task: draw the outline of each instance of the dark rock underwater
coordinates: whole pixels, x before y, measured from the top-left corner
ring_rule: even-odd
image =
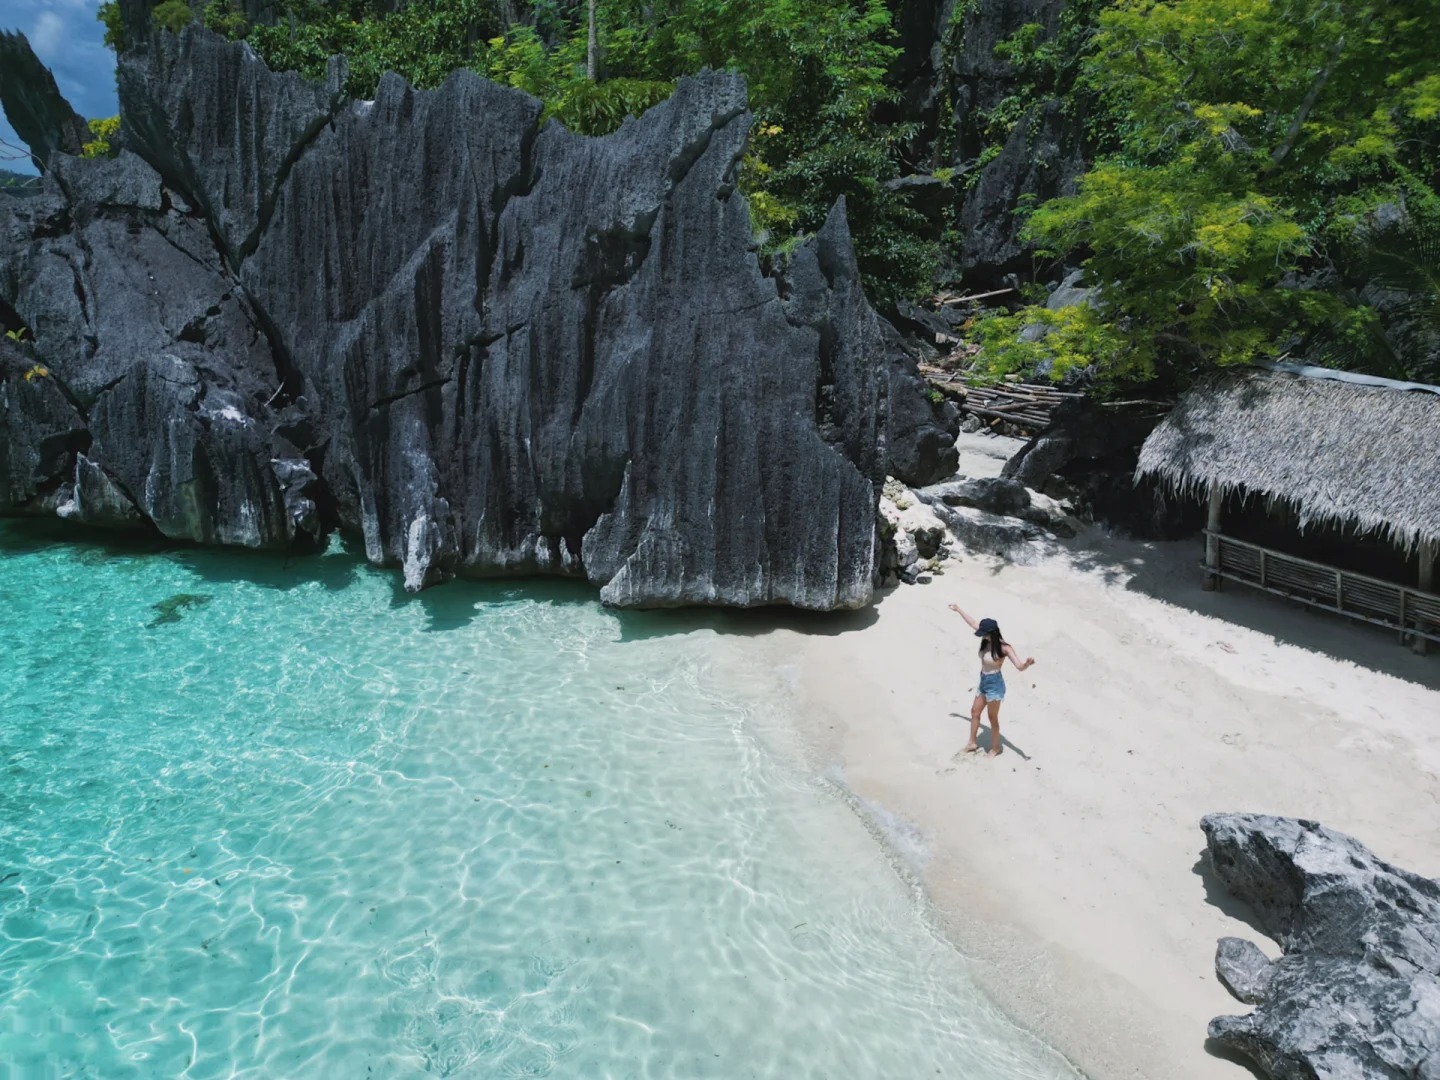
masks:
[[[893,330],[870,309],[859,282],[843,209],[769,277],[762,271],[735,176],[750,125],[743,82],[722,73],[682,80],[672,99],[606,137],[586,138],[540,120],[541,102],[462,70],[432,92],[387,75],[371,102],[345,97],[341,59],[324,87],[268,70],[248,48],[192,27],[178,37],[162,32],[120,63],[121,153],[113,159],[84,160],[53,148],[40,195],[0,198],[0,321],[18,337],[0,341],[0,513],[44,513],[94,525],[152,527],[171,539],[262,548],[310,548],[335,527],[361,536],[370,561],[400,567],[411,591],[462,575],[554,573],[588,578],[609,604],[855,607],[870,602],[876,566],[876,505],[886,473],[919,484],[953,471],[953,415],[933,406]],[[29,53],[23,38],[6,34],[6,54]],[[72,117],[61,101],[32,113]]]

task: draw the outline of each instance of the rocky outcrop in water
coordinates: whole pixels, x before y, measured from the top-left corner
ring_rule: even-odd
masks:
[[[1215,963],[1220,977],[1240,999],[1258,1005],[1249,1015],[1217,1017],[1209,1026],[1212,1040],[1247,1057],[1274,1080],[1435,1080],[1440,1077],[1440,883],[1383,863],[1358,841],[1309,821],[1245,814],[1214,814],[1203,819],[1211,866],[1230,892],[1251,906],[1265,931],[1280,945],[1284,954],[1272,964],[1254,947],[1233,938],[1222,939]]]
[[[346,99],[339,60],[323,87],[267,70],[249,49],[193,27],[126,55],[119,76],[124,154],[92,162],[56,154],[41,197],[0,200],[0,322],[20,337],[1,353],[0,512],[52,513],[95,525],[149,524],[170,538],[261,547],[313,546],[334,525],[359,535],[372,562],[400,567],[412,591],[459,574],[557,573],[588,578],[609,603],[852,606],[869,602],[876,565],[876,504],[886,470],[921,484],[947,471],[954,417],[930,405],[908,359],[863,297],[842,209],[771,278],[761,272],[735,175],[750,124],[742,82],[716,73],[682,81],[672,99],[605,138],[584,138],[539,120],[540,102],[462,71],[430,93],[387,76],[371,102]]]

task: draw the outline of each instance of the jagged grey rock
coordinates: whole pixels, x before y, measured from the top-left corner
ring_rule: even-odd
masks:
[[[312,502],[289,491],[275,462],[303,456],[284,438],[284,412],[269,407],[278,383],[272,356],[253,311],[223,264],[204,223],[170,206],[158,174],[137,156],[124,154],[115,160],[94,162],[57,155],[43,195],[21,201],[0,199],[0,300],[34,339],[25,349],[47,372],[28,381],[29,398],[51,425],[71,422],[62,477],[50,465],[37,465],[28,485],[31,499],[54,491],[56,513],[83,523],[110,526],[147,522],[169,538],[257,547],[285,547],[316,532]],[[67,402],[68,415],[57,412],[59,399]],[[23,500],[11,499],[10,509],[23,509]],[[19,431],[29,423],[17,415]]]
[[[917,493],[927,502],[938,501],[950,506],[967,506],[997,515],[1022,516],[1031,506],[1031,494],[1024,485],[1012,479],[997,476],[958,480],[928,487]]]
[[[1022,238],[1023,218],[1014,211],[1027,199],[1037,205],[1057,196],[1074,193],[1076,180],[1085,168],[1081,126],[1058,99],[1030,108],[1012,130],[999,155],[986,164],[964,202],[960,218],[965,231],[960,260],[963,269],[993,278],[1024,267],[1034,245]]]
[[[79,520],[125,521],[128,504],[167,536],[266,547],[313,541],[333,524],[360,534],[370,560],[400,567],[411,590],[462,574],[556,573],[589,578],[609,603],[628,605],[787,603],[811,608],[856,607],[871,599],[878,490],[890,462],[907,479],[946,469],[952,432],[861,289],[842,205],[773,277],[762,275],[735,176],[750,124],[742,81],[719,73],[682,80],[673,98],[605,138],[581,138],[552,123],[537,131],[540,102],[462,71],[432,92],[387,75],[370,102],[343,97],[343,65],[334,61],[324,87],[269,72],[250,50],[191,26],[179,37],[159,32],[123,59],[119,82],[126,156],[102,163],[62,158],[42,197],[0,203],[0,315],[26,326],[83,428],[62,468],[9,451],[14,508],[59,506]]]
[[[1065,0],[1007,0],[1003,3],[967,3],[963,0],[900,0],[896,19],[901,53],[893,72],[901,93],[903,115],[921,127],[911,156],[966,173],[979,167],[979,173],[955,188],[954,199],[965,233],[957,268],[974,284],[998,285],[1008,273],[1025,269],[1031,246],[1021,239],[1022,222],[1015,210],[1025,195],[1043,199],[1069,192],[1085,166],[1084,117],[1053,100],[1036,105],[1014,126],[1000,153],[979,164],[991,144],[986,122],[1005,98],[1024,92],[1021,72],[995,48],[1026,26],[1039,26],[1038,41],[1050,41],[1060,29]]]
[[[1384,863],[1356,840],[1310,821],[1249,814],[1211,814],[1202,820],[1211,866],[1230,892],[1251,906],[1265,931],[1282,947],[1285,955],[1263,970],[1248,960],[1243,985],[1261,1001],[1249,1015],[1216,1017],[1208,1027],[1211,1039],[1250,1058],[1273,1080],[1437,1080],[1440,1076],[1440,883]]]
[[[935,513],[945,524],[960,545],[967,551],[996,556],[1011,562],[1022,564],[1034,562],[1040,553],[1035,542],[1044,538],[1045,532],[1040,526],[1016,517],[993,514],[971,507],[947,505],[941,501],[930,504]]]
[[[879,320],[885,340],[884,348],[890,359],[886,436],[887,458],[886,471],[909,485],[920,486],[934,483],[954,475],[959,465],[959,454],[955,444],[959,432],[960,412],[950,400],[933,401],[928,383],[919,373],[916,359],[909,354],[898,332],[887,321]]]
[[[1137,483],[1133,474],[1140,446],[1169,408],[1164,405],[1118,408],[1087,399],[1065,401],[1054,410],[1050,426],[1022,446],[1003,467],[1002,476],[1020,481],[1032,490],[1053,490],[1058,476],[1083,514],[1142,538],[1171,539],[1186,535],[1204,522],[1194,520],[1183,500],[1166,499],[1160,485],[1148,480]]]
[[[1047,297],[1045,307],[1050,310],[1059,310],[1067,307],[1080,306],[1097,307],[1099,288],[1081,285],[1086,272],[1082,269],[1076,269],[1068,272]]]
[[[1053,536],[1074,537],[1075,530],[1058,504],[1043,495],[1037,496],[1021,484],[1009,478],[983,477],[971,479],[959,479],[918,489],[914,493],[919,499],[935,508],[959,537],[972,547],[1013,558],[1025,542],[1042,535],[1031,526],[1039,526]]]
[[[17,32],[0,31],[0,104],[12,128],[29,147],[37,167],[44,172],[55,153],[78,154],[90,137],[87,124],[62,96],[52,74],[36,57],[25,35]]]
[[[1215,962],[1217,976],[1229,992],[1240,1001],[1257,1005],[1265,999],[1273,973],[1271,960],[1251,941],[1234,937],[1225,937],[1218,940]]]
[[[211,35],[188,28],[183,34],[156,33],[149,48],[122,56],[117,72],[124,144],[145,159],[168,184],[201,212],[219,239],[231,268],[236,270],[256,245],[292,166],[341,106],[345,67],[338,59],[331,61],[325,86],[316,86],[294,73],[272,73],[246,44],[228,44]]]
[[[89,439],[81,416],[31,350],[0,335],[0,513],[23,512],[38,496],[63,484],[68,477],[75,454],[87,447]]]

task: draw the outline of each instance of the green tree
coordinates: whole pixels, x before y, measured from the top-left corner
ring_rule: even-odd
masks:
[[[1437,134],[1434,119],[1440,112],[1440,58],[1428,38],[1440,12],[1435,0],[1366,4],[1314,0],[1117,0],[1101,12],[1082,67],[1081,86],[1099,105],[1094,131],[1106,140],[1103,152],[1074,195],[1043,204],[1029,220],[1029,232],[1049,255],[1082,252],[1091,281],[1104,291],[1103,319],[1127,332],[1128,347],[1099,358],[1121,377],[1145,377],[1162,357],[1186,370],[1251,360],[1315,341],[1358,318],[1353,294],[1300,288],[1300,275],[1344,265],[1371,218],[1383,204],[1403,205],[1416,218],[1436,217]],[[993,354],[1002,365],[1015,363],[1019,353],[998,343]]]
[[[163,2],[154,7],[150,14],[152,25],[178,35],[185,26],[193,20],[193,14],[187,0],[163,0]]]
[[[890,11],[880,0],[603,0],[599,3],[606,73],[669,80],[707,68],[737,71],[745,76],[756,121],[755,136],[742,167],[741,182],[762,235],[773,248],[786,246],[798,235],[817,229],[838,197],[844,195],[863,276],[872,294],[883,301],[927,289],[935,263],[935,247],[920,238],[925,224],[903,196],[885,185],[898,175],[898,147],[913,128],[876,122],[877,107],[895,97],[885,78],[896,57]]]

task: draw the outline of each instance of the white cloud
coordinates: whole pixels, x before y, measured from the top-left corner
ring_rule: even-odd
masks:
[[[67,35],[66,19],[52,11],[45,11],[38,15],[27,36],[37,55],[43,57],[60,54]]]

